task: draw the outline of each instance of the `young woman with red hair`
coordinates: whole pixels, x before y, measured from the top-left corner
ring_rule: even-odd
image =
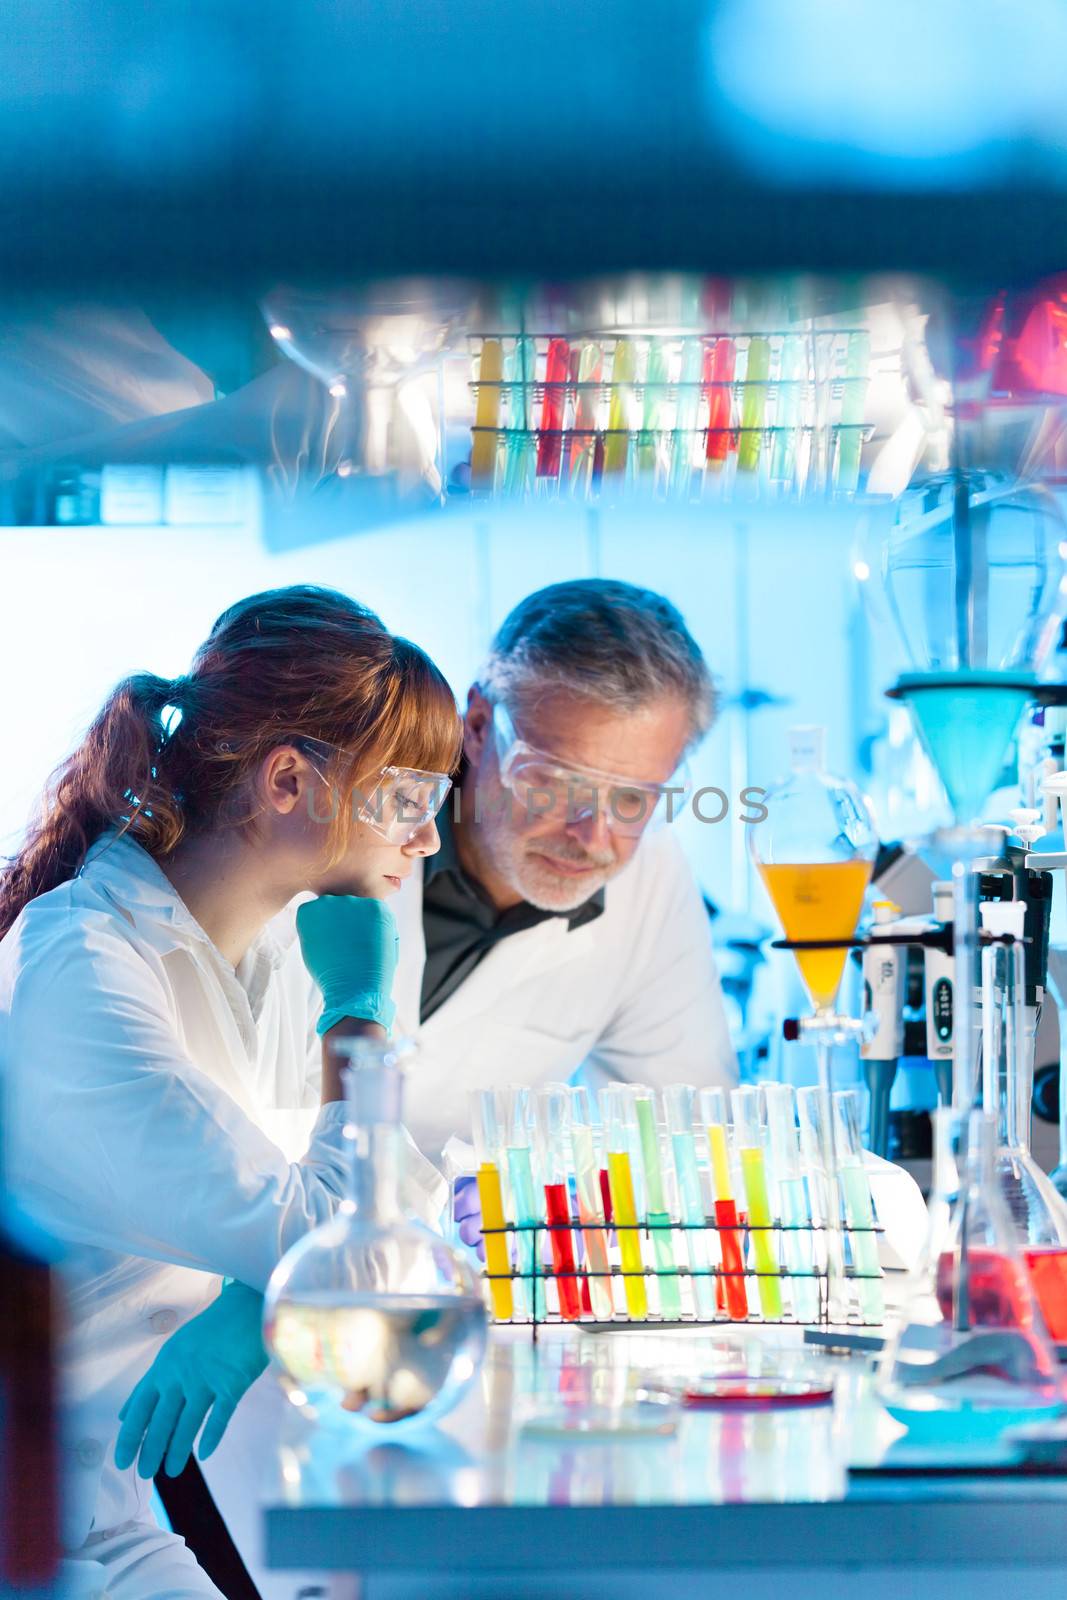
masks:
[[[434,819],[459,752],[460,725],[450,688],[429,658],[352,600],[328,590],[300,586],[256,595],[226,610],[180,680],[138,675],[120,684],[51,785],[23,847],[0,875],[0,1061],[5,1081],[8,1184],[29,1214],[69,1246],[80,1276],[68,1297],[64,1382],[69,1396],[66,1529],[71,1581],[121,1597],[218,1595],[183,1544],[151,1519],[149,1485],[111,1459],[122,1404],[177,1325],[197,1318],[204,1348],[240,1365],[242,1348],[258,1350],[259,1295],[282,1252],[343,1199],[346,1166],[340,1081],[321,1042],[335,1032],[389,1029],[397,937],[385,900],[438,841]],[[154,1423],[184,1455],[203,1416],[175,1383]],[[416,1200],[428,1215],[446,1198],[437,1172],[415,1159]],[[214,1382],[215,1409],[206,1427],[217,1441],[230,1413],[225,1375]],[[234,1372],[235,1399],[256,1373]]]

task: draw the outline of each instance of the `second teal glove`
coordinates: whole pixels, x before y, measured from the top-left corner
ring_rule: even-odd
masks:
[[[217,1446],[241,1397],[265,1368],[268,1360],[262,1337],[262,1295],[239,1283],[227,1283],[213,1303],[170,1336],[120,1411],[121,1427],[115,1449],[115,1464],[122,1470],[138,1460],[138,1475],[143,1478],[153,1478],[164,1463],[168,1476],[176,1476],[184,1468],[200,1428],[210,1411],[197,1454],[205,1460]]]
[[[391,909],[380,900],[348,895],[324,895],[300,905],[295,919],[304,962],[323,995],[324,1009],[316,1028],[320,1036],[345,1017],[377,1023],[390,1032],[396,1014],[391,995],[399,955],[399,939]]]

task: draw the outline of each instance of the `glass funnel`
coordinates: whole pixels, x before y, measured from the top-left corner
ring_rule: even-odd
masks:
[[[848,942],[855,934],[877,847],[874,823],[865,799],[851,782],[824,771],[824,729],[798,728],[790,731],[790,773],[766,794],[767,819],[748,830],[749,851],[789,941],[811,941],[816,948],[794,950],[797,966],[817,1014],[832,1014],[846,962]]]
[[[950,1443],[994,1441],[1012,1425],[1058,1416],[1067,1410],[1067,1392],[995,1173],[996,1119],[985,1112],[936,1112],[935,1190],[931,1205],[929,1234],[922,1258],[910,1281],[904,1305],[886,1343],[879,1371],[879,1392],[890,1414],[908,1428],[911,1440]]]
[[[401,1120],[403,1074],[397,1048],[389,1042],[351,1039],[332,1045],[347,1060],[346,1093],[352,1150],[351,1194],[331,1220],[308,1234],[282,1258],[268,1285],[265,1303],[265,1338],[291,1400],[320,1421],[345,1424],[380,1439],[437,1419],[454,1407],[479,1369],[486,1342],[486,1311],[472,1267],[444,1239],[406,1213],[401,1202],[405,1135]]]
[[[983,1104],[997,1119],[996,1179],[1015,1228],[1048,1332],[1054,1340],[1067,1342],[1067,1205],[1030,1153],[1034,1054],[1034,1031],[1025,1002],[1025,967],[1022,941],[1025,907],[1021,902],[984,904],[981,909],[986,931],[996,936],[1007,935],[1018,942],[986,944],[982,953]]]

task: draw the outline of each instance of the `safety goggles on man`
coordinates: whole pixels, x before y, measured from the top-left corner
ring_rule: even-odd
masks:
[[[402,845],[409,843],[439,812],[452,786],[452,780],[445,774],[386,765],[369,789],[357,787],[352,794],[353,817],[391,844]],[[354,759],[351,752],[325,741],[298,736],[291,742],[310,758],[317,755],[325,762],[333,755],[347,756],[350,762]],[[311,760],[315,771],[330,786],[330,778]]]
[[[501,781],[523,808],[529,821],[543,816],[571,825],[602,815],[609,829],[622,836],[637,837],[654,821],[672,821],[690,784],[684,774],[676,774],[673,782],[666,784],[647,782],[568,763],[521,740],[505,707],[498,702],[493,708],[493,724]]]

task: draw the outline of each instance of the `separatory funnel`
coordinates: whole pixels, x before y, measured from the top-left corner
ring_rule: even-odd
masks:
[[[879,1371],[879,1393],[890,1414],[908,1428],[910,1442],[995,1444],[1006,1429],[1023,1423],[1045,1421],[1067,1413],[1067,1392],[996,1176],[996,1119],[984,1112],[936,1112],[935,1186],[927,1246],[909,1285],[906,1303],[884,1350]]]
[[[825,1240],[828,1308],[831,1322],[848,1318],[839,1169],[832,1109],[832,1046],[858,1038],[864,1030],[860,1020],[838,1015],[835,1008],[849,947],[854,939],[877,848],[876,831],[867,802],[853,783],[825,772],[823,728],[796,728],[790,732],[791,773],[766,794],[767,818],[748,832],[749,851],[785,932],[785,947],[792,949],[815,1015],[786,1024],[786,1038],[807,1038],[817,1046],[819,1108],[816,1119],[826,1185]]]
[[[1042,683],[1041,672],[1067,609],[1067,522],[1056,498],[1046,489],[1000,473],[959,470],[927,480],[905,494],[893,509],[894,520],[868,564],[880,576],[882,599],[913,666],[887,693],[906,702],[923,747],[940,776],[953,811],[954,828],[931,841],[952,863],[956,971],[960,974],[954,1045],[953,1101],[962,1110],[974,1104],[977,1090],[978,1022],[974,991],[978,973],[978,919],[974,861],[989,851],[988,839],[973,828],[998,780],[1023,711],[1031,701],[1062,698],[1063,687]]]

